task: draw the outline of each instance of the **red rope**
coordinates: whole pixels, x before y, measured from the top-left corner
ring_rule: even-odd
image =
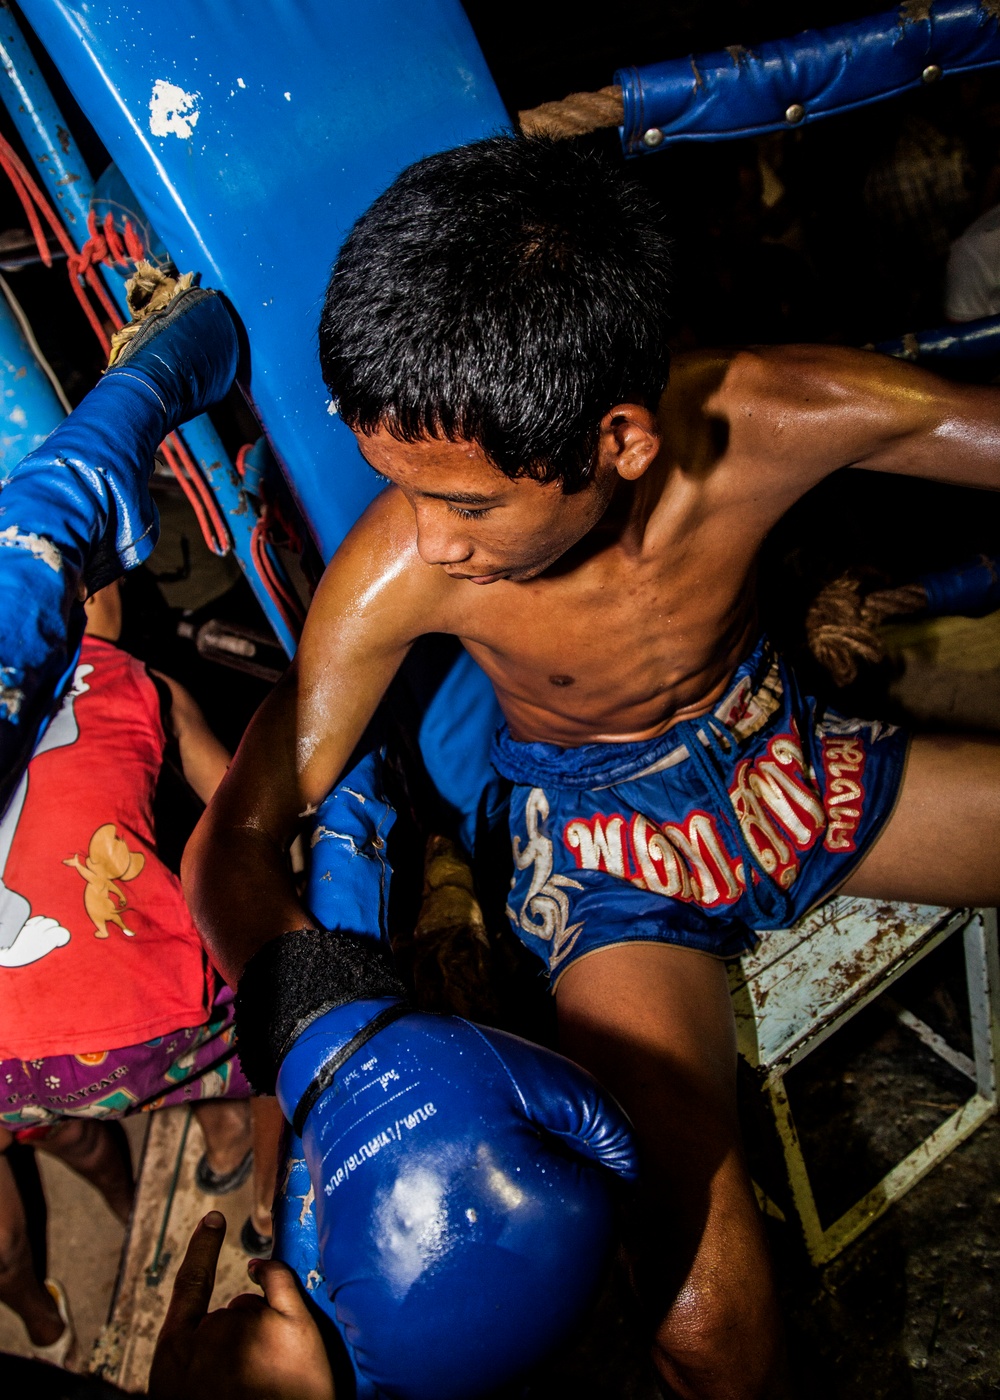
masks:
[[[88,225],[91,236],[79,254],[63,225],[22,161],[6,139],[0,137],[0,165],[8,176],[22,204],[41,259],[46,266],[51,266],[51,255],[39,216],[45,220],[65,253],[70,271],[70,281],[81,307],[106,354],[110,354],[110,342],[107,333],[87,295],[88,287],[113,323],[117,322],[117,311],[102,284],[93,265],[93,254],[87,250],[96,232],[96,219],[92,219]]]
[[[231,547],[231,536],[222,509],[216,496],[200,467],[180,435],[175,433],[171,435],[173,444],[186,468],[189,476],[202,497],[211,522],[217,546],[213,551],[221,555],[227,554]]]
[[[127,218],[124,225],[124,241],[128,258],[135,262],[139,261],[147,255],[142,239]]]
[[[255,444],[251,443],[245,443],[238,451],[235,463],[235,468],[241,480],[245,478],[246,470],[246,459],[249,453],[253,448]]]
[[[294,639],[298,641],[305,618],[305,610],[279,560],[272,552],[275,545],[275,527],[280,527],[291,548],[301,550],[297,534],[282,513],[277,510],[275,502],[262,498],[260,511],[252,532],[250,546],[252,559],[263,584],[277,611]],[[247,443],[239,449],[234,463],[240,479],[245,481],[247,458],[255,444]]]
[[[88,289],[116,330],[125,324],[97,272],[101,263],[125,265],[146,256],[142,239],[127,219],[121,236],[115,228],[113,214],[109,210],[100,228],[93,210],[88,215],[88,237],[78,252],[65,228],[26,166],[6,139],[0,136],[0,167],[6,173],[22,205],[43,264],[52,267],[52,257],[40,218],[44,218],[66,255],[71,287],[106,356],[110,355],[111,346],[107,331],[87,294]],[[208,548],[215,554],[226,554],[231,546],[231,538],[215,496],[180,436],[173,434],[162,445],[163,454],[195,513]]]
[[[107,246],[107,256],[116,264],[124,264],[126,260],[124,248],[115,228],[113,212],[109,210],[104,219],[102,229],[104,240]]]
[[[298,641],[305,618],[304,607],[274,550],[277,542],[275,533],[279,530],[292,548],[296,548],[297,536],[285,518],[276,508],[275,503],[263,494],[264,489],[262,482],[259,491],[260,509],[251,534],[250,547],[251,557],[263,585],[275,608],[291,635]],[[244,444],[237,453],[235,464],[237,472],[242,481],[246,478],[248,454],[252,451],[254,444]]]
[[[207,544],[210,537],[210,525],[199,495],[189,479],[182,464],[178,459],[169,438],[161,444],[160,449],[173,475],[180,486],[195,514],[205,540]]]
[[[271,554],[271,544],[267,536],[267,515],[266,507],[254,526],[251,536],[251,556],[265,589],[287,628],[296,641],[300,636],[305,614],[299,598],[283,575],[283,570]]]
[[[227,554],[231,546],[231,538],[224,518],[215,496],[209,487],[190,452],[178,434],[173,433],[161,445],[161,449],[172,471],[192,505],[200,524],[205,542],[210,551],[221,556]]]

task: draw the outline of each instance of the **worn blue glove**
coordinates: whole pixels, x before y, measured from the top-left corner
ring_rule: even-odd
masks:
[[[335,1323],[354,1367],[359,1400],[467,1400],[490,1393],[537,1363],[562,1340],[595,1295],[612,1241],[614,1176],[631,1181],[637,1169],[626,1120],[587,1074],[562,1057],[509,1035],[455,1017],[415,1013],[384,953],[395,812],[387,794],[383,749],[372,746],[361,757],[315,814],[307,903],[326,929],[294,931],[264,946],[247,965],[235,1001],[242,1068],[258,1089],[276,1092],[294,1131],[275,1213],[275,1255],[294,1268],[309,1295]]]
[[[634,1152],[625,1120],[588,1075],[561,1057],[502,1032],[483,1029],[458,1018],[411,1012],[400,998],[385,997],[347,1003],[320,1016],[299,1035],[278,1073],[277,1092],[283,1111],[301,1137],[315,1200],[315,1225],[310,1209],[279,1213],[275,1256],[290,1262],[341,1332],[358,1378],[359,1396],[389,1396],[404,1400],[466,1400],[491,1393],[540,1361],[577,1323],[599,1287],[613,1237],[611,1171],[629,1181],[636,1175]],[[319,1237],[319,1269],[310,1260],[313,1228]],[[306,1202],[300,1167],[294,1195]]]
[[[41,446],[14,467],[0,493],[0,810],[4,810],[53,707],[74,667],[85,620],[78,596],[81,582],[92,593],[148,557],[157,541],[157,517],[147,489],[156,449],[165,436],[224,395],[234,378],[237,358],[236,329],[223,303],[215,293],[191,288],[147,320],[94,389]]]

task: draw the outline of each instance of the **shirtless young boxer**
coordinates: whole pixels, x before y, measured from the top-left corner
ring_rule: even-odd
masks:
[[[594,1073],[628,1110],[645,1153],[647,1256],[637,1274],[656,1317],[654,1359],[672,1392],[685,1397],[757,1397],[782,1391],[780,1325],[761,1223],[742,1156],[736,1120],[734,1030],[723,958],[751,945],[756,930],[787,924],[834,891],[935,903],[992,904],[1000,900],[1000,747],[985,738],[907,738],[890,726],[850,721],[807,697],[758,633],[754,564],[767,531],[800,496],[837,468],[899,472],[978,487],[1000,486],[1000,391],[954,384],[875,354],[822,346],[685,354],[667,371],[667,243],[641,195],[571,146],[502,137],[430,158],[407,170],[356,226],[337,263],[320,336],[323,372],[366,461],[390,482],[333,558],[317,591],[294,667],[260,712],[187,853],[188,896],[217,963],[234,983],[252,954],[285,931],[315,925],[295,896],[284,854],[302,816],[332,788],[411,644],[425,633],[455,634],[491,679],[508,723],[494,746],[494,764],[514,783],[510,815],[516,871],[509,905],[515,932],[549,963],[564,1051]]]

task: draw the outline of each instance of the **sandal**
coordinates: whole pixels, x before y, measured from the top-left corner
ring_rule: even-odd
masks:
[[[63,1323],[63,1332],[54,1342],[46,1345],[31,1345],[32,1355],[36,1358],[57,1366],[66,1368],[75,1356],[76,1346],[76,1334],[69,1310],[69,1304],[65,1290],[59,1281],[52,1278],[45,1278],[44,1285],[56,1304],[60,1318]]]
[[[228,1173],[216,1173],[209,1164],[207,1153],[203,1153],[196,1166],[194,1177],[197,1188],[205,1194],[214,1195],[224,1195],[235,1191],[250,1177],[253,1167],[253,1149],[251,1148],[237,1166]]]
[[[273,1236],[264,1236],[256,1229],[250,1216],[248,1216],[240,1232],[240,1245],[248,1255],[265,1259],[270,1258],[273,1250]]]

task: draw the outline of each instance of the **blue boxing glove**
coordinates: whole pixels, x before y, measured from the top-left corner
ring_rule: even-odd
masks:
[[[382,936],[390,870],[385,843],[395,818],[384,788],[381,750],[371,749],[321,806],[313,835],[310,902],[319,917],[341,929],[295,931],[265,945],[247,965],[236,998],[239,1051],[244,1070],[258,1090],[275,1088],[294,1135],[275,1212],[275,1256],[293,1266],[307,1292],[337,1326],[354,1369],[359,1400],[473,1400],[531,1368],[562,1340],[595,1296],[613,1240],[613,1175],[631,1181],[637,1170],[626,1120],[587,1074],[564,1058],[509,1035],[455,1017],[416,1013],[386,956]]]
[[[168,434],[224,395],[236,374],[237,338],[231,317],[217,294],[190,288],[145,321],[98,384],[43,444],[14,467],[0,493],[0,770],[0,813],[6,806],[53,706],[74,667],[85,620],[78,596],[81,583],[92,593],[149,557],[157,538],[157,516],[147,488],[157,446]]]
[[[588,1075],[561,1057],[502,1032],[483,1029],[459,1018],[416,1013],[397,995],[351,1000],[317,1015],[295,1038],[276,1079],[282,1110],[301,1138],[315,1202],[299,1182],[293,1194],[304,1208],[279,1213],[275,1257],[288,1259],[343,1337],[358,1379],[358,1396],[418,1400],[466,1400],[491,1393],[535,1365],[566,1336],[596,1294],[613,1240],[612,1180],[605,1168],[630,1181],[636,1174],[635,1156],[626,1122]],[[324,942],[361,970],[372,946],[347,934],[309,931],[278,939]],[[309,1259],[312,1228],[318,1236],[318,1268]]]

